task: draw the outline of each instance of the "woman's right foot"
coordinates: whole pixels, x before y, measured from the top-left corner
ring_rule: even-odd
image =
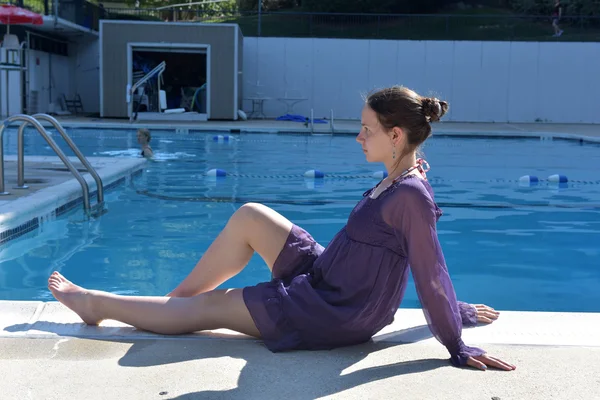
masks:
[[[98,325],[102,320],[93,312],[91,301],[92,294],[87,290],[74,284],[68,280],[58,272],[54,272],[49,278],[48,283],[48,288],[56,299],[70,309],[79,315],[79,316],[87,325]]]

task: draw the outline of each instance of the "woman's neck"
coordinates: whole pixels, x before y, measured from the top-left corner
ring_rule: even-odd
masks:
[[[416,153],[411,153],[402,158],[397,164],[392,164],[386,168],[388,172],[388,179],[393,180],[400,176],[407,170],[412,167],[416,164]]]

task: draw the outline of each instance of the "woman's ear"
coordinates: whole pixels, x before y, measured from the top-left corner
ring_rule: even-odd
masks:
[[[392,140],[395,146],[396,145],[397,145],[400,140],[402,140],[402,137],[403,133],[402,129],[398,127],[394,127],[392,130]]]

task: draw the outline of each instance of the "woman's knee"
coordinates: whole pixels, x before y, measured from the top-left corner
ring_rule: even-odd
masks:
[[[263,220],[267,217],[268,213],[269,207],[263,205],[259,203],[254,203],[250,202],[243,205],[235,212],[231,218],[231,220],[236,222],[245,224],[254,222],[258,220]]]
[[[255,203],[247,203],[238,209],[231,218],[228,226],[229,231],[242,236],[246,243],[263,258],[271,270],[275,261],[282,249],[294,224],[283,216],[274,210],[261,204]]]

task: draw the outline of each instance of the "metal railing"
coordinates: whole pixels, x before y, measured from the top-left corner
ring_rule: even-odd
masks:
[[[538,41],[553,40],[600,41],[600,16],[566,15],[561,18],[561,27],[566,27],[566,33],[558,39],[552,36],[554,32],[551,23],[552,18],[548,15],[484,14],[362,14],[301,12],[290,11],[262,12],[259,17],[258,12],[241,12],[229,13],[204,11],[199,7],[182,7],[178,9],[160,9],[156,8],[134,9],[106,9],[106,18],[173,22],[178,21],[213,23],[238,23],[245,36],[284,37],[304,37],[415,40],[533,40]]]
[[[104,205],[103,185],[101,180],[96,172],[66,133],[55,118],[45,114],[38,114],[31,116],[21,114],[17,114],[5,119],[0,126],[0,195],[9,195],[10,193],[5,191],[4,158],[3,136],[6,128],[14,122],[23,121],[18,130],[18,166],[17,168],[18,180],[16,188],[21,189],[27,189],[24,177],[24,129],[26,125],[31,124],[37,130],[60,159],[81,185],[83,194],[83,200],[84,210],[89,214],[100,215],[106,212]],[[48,133],[38,119],[49,122],[55,127],[95,180],[97,184],[97,196],[98,202],[93,208],[90,203],[89,187],[87,182]]]
[[[43,122],[49,122],[59,133],[78,158],[82,164],[88,171],[95,181],[97,186],[97,200],[99,204],[104,203],[104,190],[102,180],[98,174],[65,131],[58,121],[53,117],[47,114],[36,114],[31,117]],[[17,188],[23,189],[26,188],[24,180],[24,132],[26,127],[30,122],[26,121],[18,128],[18,137],[17,144],[18,148],[17,183]]]

